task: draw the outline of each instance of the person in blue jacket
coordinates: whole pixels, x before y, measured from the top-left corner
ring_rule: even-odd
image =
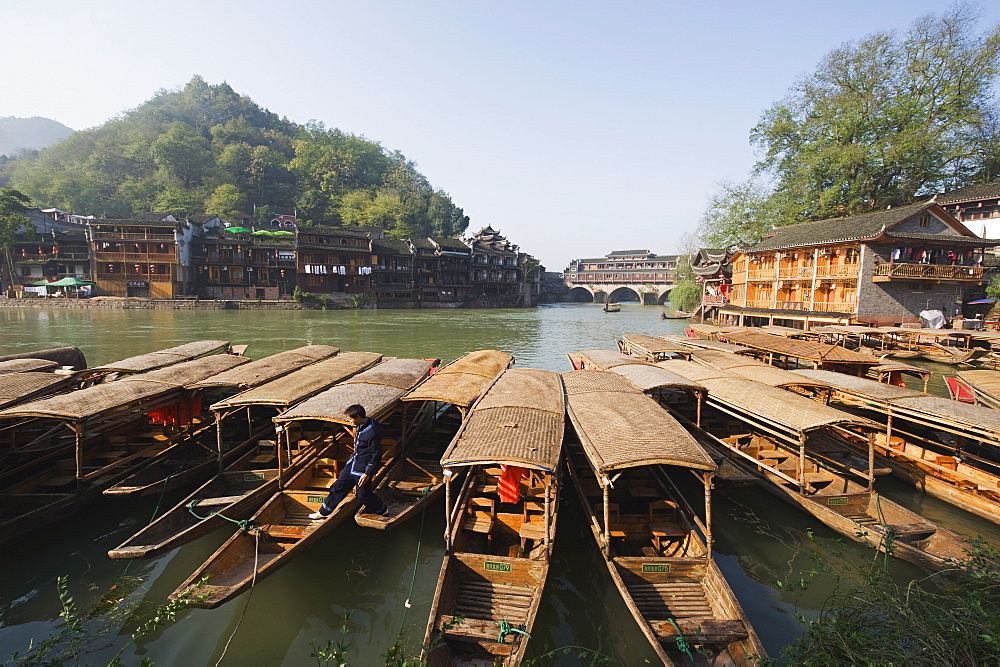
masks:
[[[383,516],[388,515],[388,509],[384,502],[372,491],[371,480],[381,465],[381,442],[378,422],[368,417],[363,405],[355,404],[345,409],[345,414],[355,426],[354,453],[346,463],[342,472],[332,486],[326,499],[318,511],[309,515],[309,519],[316,520],[329,516],[345,497],[355,488],[358,497],[364,505],[367,513]]]

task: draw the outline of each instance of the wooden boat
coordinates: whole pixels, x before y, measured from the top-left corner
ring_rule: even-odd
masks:
[[[690,358],[691,350],[673,342],[641,334],[623,334],[617,343],[619,351],[625,354],[643,358],[652,362],[675,358]]]
[[[217,373],[249,361],[232,355],[217,355],[181,363],[168,369],[152,371],[124,379],[26,403],[0,410],[0,421],[34,418],[70,428],[74,437],[73,456],[53,464],[64,452],[60,448],[48,455],[45,470],[32,476],[15,480],[9,476],[0,501],[0,543],[26,531],[43,526],[83,507],[85,501],[100,495],[103,490],[131,472],[135,466],[154,456],[203,425],[197,416],[187,425],[166,429],[151,425],[146,413],[155,408],[172,404],[184,396],[184,383]]]
[[[343,412],[350,404],[361,403],[369,415],[383,424],[383,459],[387,465],[376,474],[373,483],[378,484],[399,453],[401,444],[408,434],[401,408],[400,398],[428,375],[433,361],[411,359],[390,359],[301,403],[274,419],[287,433],[290,422],[309,421],[334,442],[286,483],[279,481],[281,490],[263,505],[252,517],[255,527],[249,531],[239,531],[225,543],[170,595],[171,599],[208,576],[210,582],[197,588],[198,607],[213,608],[233,598],[301,553],[354,514],[360,503],[355,494],[349,495],[326,519],[310,520],[309,515],[317,511],[325,499],[328,489],[351,454],[352,424]]]
[[[493,350],[484,350],[466,354],[438,371],[401,399],[405,402],[432,403],[433,424],[424,433],[386,473],[376,492],[390,509],[385,517],[365,513],[363,508],[358,510],[354,520],[359,526],[386,530],[418,514],[444,493],[444,477],[440,462],[441,456],[475,401],[514,360],[513,355]]]
[[[112,558],[152,557],[205,535],[224,524],[223,516],[238,520],[247,519],[277,492],[279,472],[287,476],[292,475],[322,448],[331,444],[328,433],[303,429],[300,423],[291,422],[282,448],[275,441],[261,440],[256,448],[233,463],[186,498],[109,553]],[[268,415],[284,410],[370,367],[381,359],[381,355],[365,352],[347,352],[272,380],[212,405],[220,430],[226,416],[245,410],[248,421],[256,411]],[[279,454],[283,465],[278,466]]]
[[[754,466],[766,490],[788,502],[805,510],[837,532],[933,571],[945,569],[951,562],[964,559],[971,545],[960,537],[875,492],[874,439],[881,426],[874,422],[824,405],[800,395],[740,378],[711,378],[700,380],[709,390],[710,421],[703,412],[703,426],[727,448],[727,455],[736,456]],[[845,465],[834,457],[816,454],[812,445],[823,433],[846,429],[862,434],[868,444],[864,470],[857,470],[854,464]],[[679,364],[675,367],[680,375],[685,375],[685,369]]]
[[[621,304],[612,302],[607,302],[603,307],[604,312],[621,312]]]
[[[441,461],[446,476],[446,550],[425,633],[421,660],[430,666],[464,664],[519,665],[523,659],[547,577],[558,506],[558,474],[565,418],[563,386],[558,374],[534,369],[509,369],[477,401]],[[456,498],[452,491],[454,472],[465,467],[468,471]]]
[[[129,375],[148,372],[206,356],[228,351],[231,347],[229,341],[217,340],[203,340],[191,342],[149,353],[138,355],[104,365],[86,369],[83,374],[91,381],[107,380]]]
[[[752,665],[767,657],[764,648],[712,556],[711,492],[716,463],[682,426],[628,380],[600,371],[581,370],[562,374],[567,396],[567,412],[579,441],[568,444],[569,471],[589,519],[590,526],[612,578],[639,627],[664,664],[682,664],[686,662],[676,643],[682,637],[706,664]],[[689,472],[704,485],[705,521],[701,521],[677,489],[669,475]]]
[[[687,312],[679,310],[675,310],[671,315],[666,312],[661,312],[661,319],[667,320],[672,319],[689,319],[692,317],[692,313]]]

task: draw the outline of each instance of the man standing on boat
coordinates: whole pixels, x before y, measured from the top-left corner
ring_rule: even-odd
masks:
[[[367,417],[365,409],[361,404],[354,404],[345,409],[345,414],[355,426],[354,452],[345,465],[344,469],[331,487],[328,496],[318,511],[309,515],[312,520],[323,519],[331,514],[352,489],[356,489],[358,497],[364,505],[367,513],[384,516],[388,513],[387,505],[371,490],[371,481],[380,466],[382,454],[379,425],[374,419]]]

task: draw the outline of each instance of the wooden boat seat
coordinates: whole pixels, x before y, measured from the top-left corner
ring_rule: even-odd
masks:
[[[462,529],[474,532],[488,534],[492,531],[494,520],[494,515],[490,513],[481,511],[475,511],[466,516],[462,523]]]
[[[891,528],[897,537],[913,539],[920,535],[929,536],[938,530],[934,525],[923,523],[913,523],[911,524],[902,524],[892,525]]]
[[[696,644],[727,644],[749,638],[749,634],[742,620],[718,620],[707,618],[686,618],[674,620],[687,641]],[[649,624],[658,637],[662,639],[671,640],[677,638],[677,630],[669,620],[650,620]]]
[[[679,538],[683,538],[688,534],[688,530],[677,524],[671,523],[654,523],[650,525],[650,531],[652,538],[654,548],[657,553],[661,553],[665,542],[669,542]]]
[[[265,529],[266,534],[273,538],[283,538],[300,539],[303,537],[308,526],[288,525],[267,525]]]
[[[447,636],[459,639],[486,639],[495,640],[499,633],[497,624],[493,621],[471,618],[460,618],[449,615],[440,615],[438,629]]]
[[[266,465],[271,463],[275,461],[277,457],[272,451],[268,453],[260,454],[250,459],[250,463],[254,465]]]
[[[527,540],[531,539],[536,543],[542,542],[547,535],[546,528],[544,521],[523,522],[518,531],[521,541],[521,545],[522,551],[526,546]]]
[[[244,498],[244,495],[235,495],[231,496],[226,496],[200,499],[195,507],[204,507],[226,505],[234,503]]]
[[[426,480],[423,481],[397,480],[389,482],[388,486],[393,489],[399,492],[410,495],[422,495],[425,491],[433,486],[433,482]]]
[[[790,457],[789,453],[778,449],[763,449],[758,451],[758,457],[761,459],[769,459],[782,461]]]

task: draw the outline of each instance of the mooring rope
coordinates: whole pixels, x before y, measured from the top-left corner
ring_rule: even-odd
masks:
[[[418,532],[418,539],[412,572],[411,581],[405,602],[399,630],[397,634],[397,638],[402,634],[405,624],[408,611],[412,606],[411,602],[417,571],[422,543],[422,538],[426,513],[426,507],[421,513],[421,519],[420,528]],[[430,492],[431,486],[423,488],[424,496]]]
[[[247,595],[247,599],[235,628],[227,641],[222,654],[214,667],[219,667],[225,656],[231,643],[238,631],[245,616],[251,600],[255,585],[258,568],[258,563],[260,534],[260,530],[253,530],[255,542],[254,569],[250,589]]]
[[[679,627],[672,617],[667,619],[677,632],[677,636],[675,640],[675,643],[678,649],[684,653],[694,662],[693,654],[691,653],[690,646]]]
[[[214,516],[218,517],[235,524],[245,531],[249,532],[249,529],[255,526],[257,523],[249,519],[243,520],[236,520],[221,514],[221,510],[209,513],[207,516],[201,516],[193,510],[203,499],[193,499],[188,506],[189,512],[196,518],[200,520],[206,520]]]

